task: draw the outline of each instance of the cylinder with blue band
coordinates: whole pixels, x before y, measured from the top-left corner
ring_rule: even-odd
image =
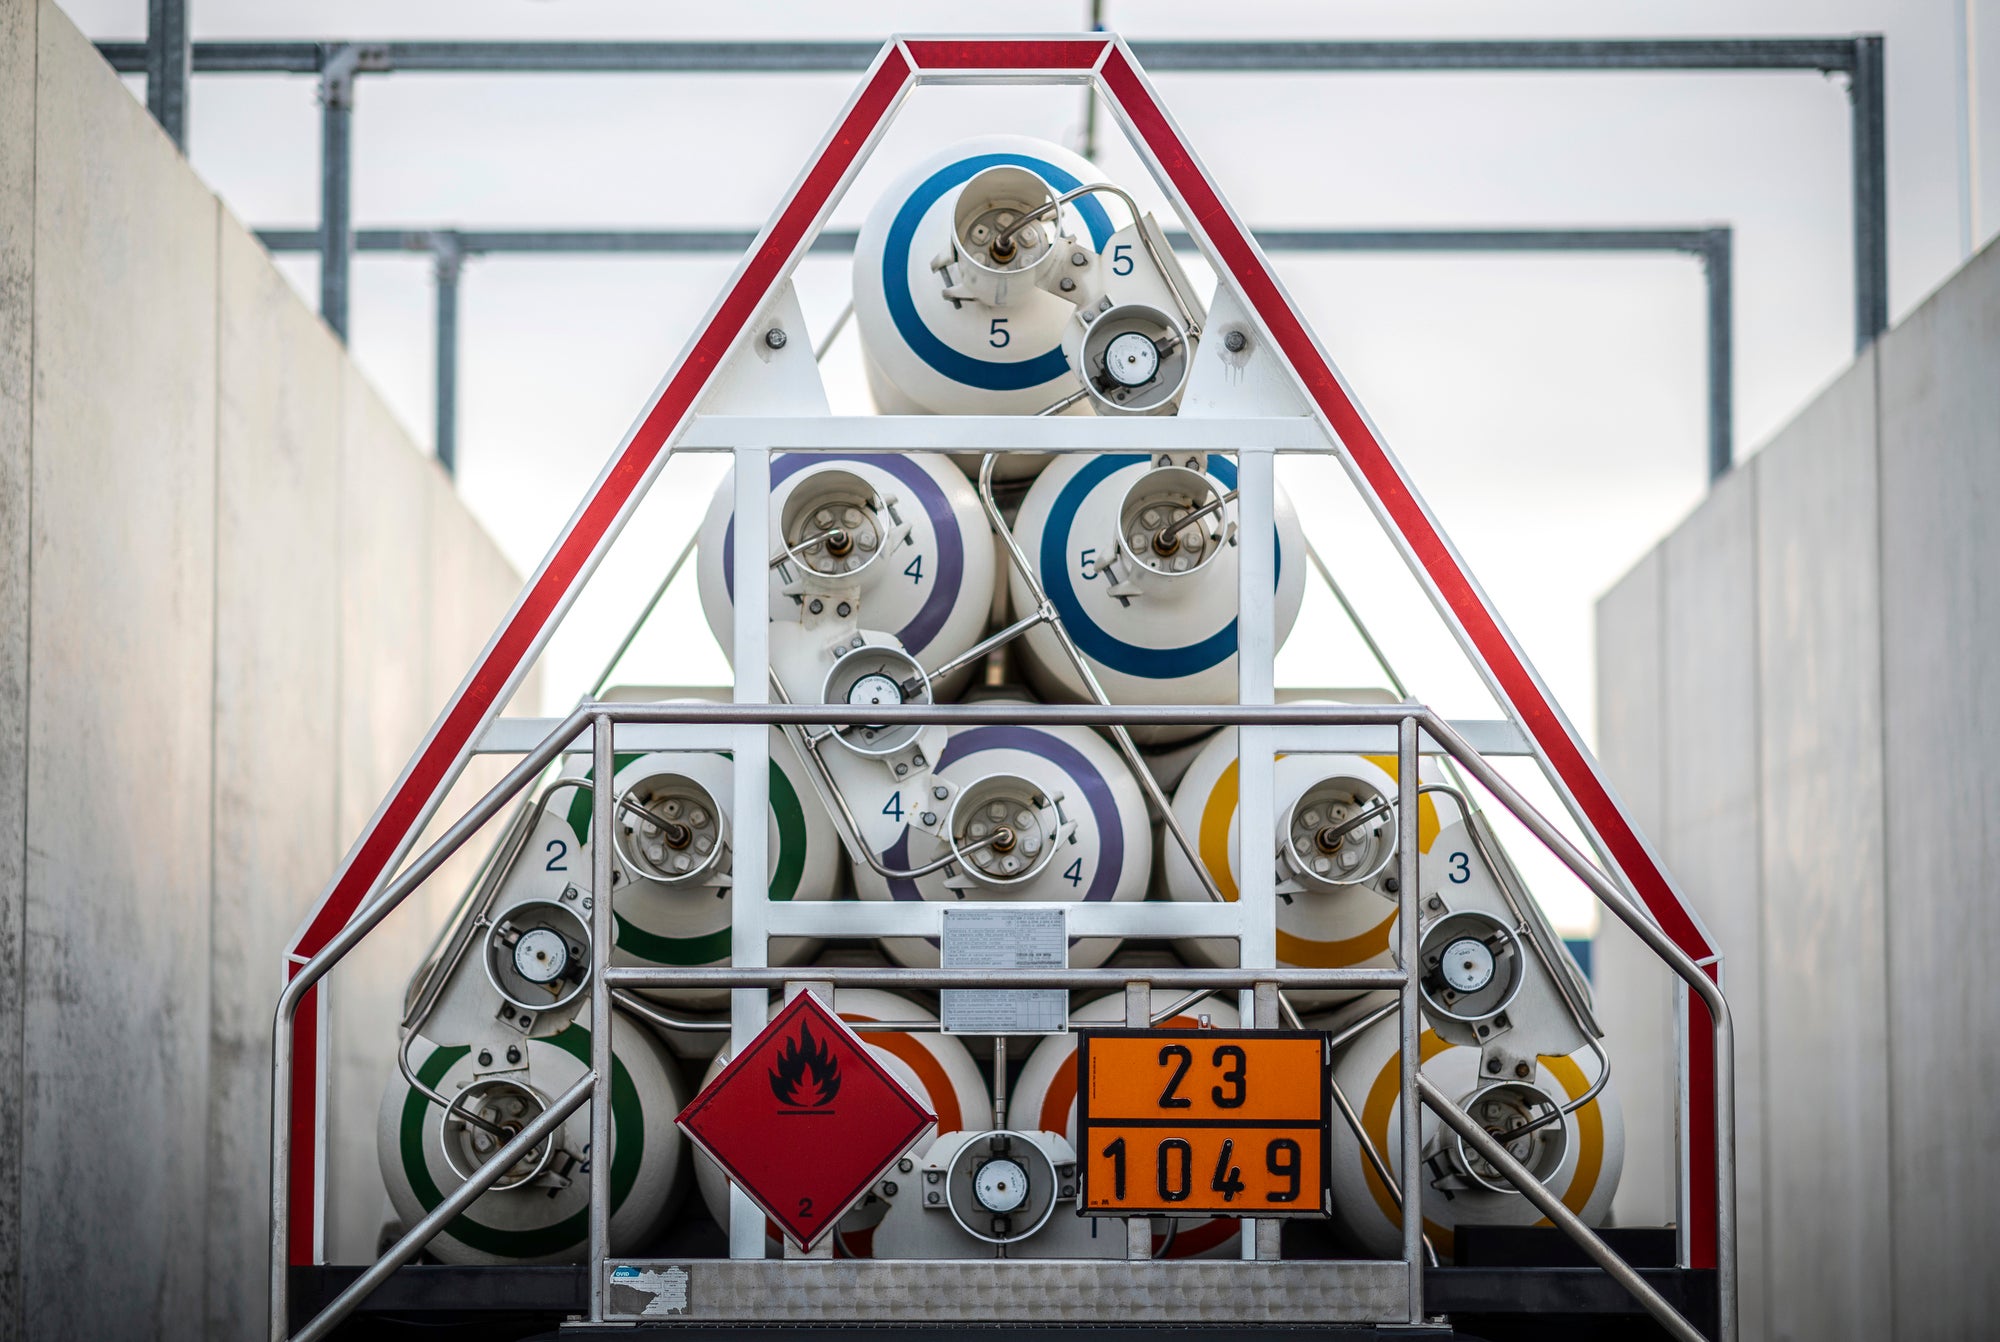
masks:
[[[855,320],[875,401],[883,413],[1034,414],[1078,387],[1062,348],[1063,333],[1077,311],[1072,303],[1043,290],[1024,294],[1003,309],[950,299],[934,262],[951,249],[953,212],[961,188],[983,170],[1001,166],[1025,168],[1058,193],[1104,179],[1094,165],[1059,146],[1027,137],[1002,135],[967,140],[923,161],[885,191],[859,231],[854,259]],[[1061,208],[1062,232],[1093,254],[1105,248],[1114,233],[1113,219],[1096,196],[1084,196]]]
[[[1065,628],[1114,704],[1230,703],[1236,699],[1239,596],[1234,501],[1166,539],[1168,544],[1206,546],[1200,559],[1181,572],[1121,569],[1118,546],[1127,508],[1144,501],[1145,482],[1154,472],[1173,471],[1179,479],[1206,477],[1210,499],[1236,487],[1236,463],[1219,453],[1173,460],[1133,454],[1061,457],[1038,476],[1021,505],[1014,532]],[[1272,596],[1274,637],[1281,646],[1298,616],[1304,585],[1303,539],[1296,514],[1283,490],[1274,497],[1275,589]],[[1081,701],[1086,689],[1051,629],[1042,626],[1021,640],[1022,659],[1031,684],[1048,699]],[[1009,578],[1013,608],[1019,614],[1034,608],[1026,583],[1015,573]],[[1193,732],[1154,728],[1134,733],[1155,743],[1184,738]]]

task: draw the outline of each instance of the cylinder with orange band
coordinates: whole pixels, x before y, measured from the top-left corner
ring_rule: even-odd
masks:
[[[1476,1047],[1453,1045],[1426,1028],[1419,1049],[1423,1073],[1491,1131],[1573,1211],[1592,1227],[1604,1223],[1619,1180],[1625,1148],[1622,1118],[1614,1081],[1576,1110],[1544,1124],[1537,1122],[1586,1094],[1597,1075],[1598,1060],[1586,1049],[1571,1056],[1542,1056],[1488,1076],[1492,1059]],[[1468,1225],[1528,1226],[1546,1223],[1534,1206],[1426,1110],[1421,1121],[1424,1190],[1422,1207],[1426,1233],[1443,1261],[1453,1258],[1456,1230]],[[1399,1178],[1402,1116],[1398,1083],[1398,1024],[1393,1015],[1364,1031],[1336,1058],[1334,1079],[1359,1110],[1363,1131]],[[1359,1249],[1378,1257],[1396,1258],[1401,1252],[1401,1213],[1346,1124],[1334,1125],[1331,1171],[1334,1212]]]
[[[1074,1034],[1050,1035],[1034,1048],[1014,1085],[1009,1111],[1014,1126],[1060,1133],[1073,1146],[1076,1139],[1076,1040]],[[1012,1257],[1123,1257],[1127,1247],[1120,1223],[1058,1214],[1041,1234],[1011,1249]],[[1240,1255],[1240,1222],[1232,1217],[1155,1218],[1152,1250],[1157,1258],[1234,1258]],[[1237,1027],[1240,1015],[1228,995],[1219,995],[1188,1007],[1184,1013],[1159,1024],[1164,1028]],[[1124,998],[1116,993],[1076,1008],[1071,1015],[1072,1024],[1116,1025],[1124,1022]],[[1154,1010],[1161,1010],[1183,995],[1165,990],[1153,990]]]

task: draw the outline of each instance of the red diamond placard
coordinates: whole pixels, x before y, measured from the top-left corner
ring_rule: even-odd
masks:
[[[676,1123],[800,1248],[810,1249],[899,1157],[936,1124],[936,1118],[873,1057],[859,1037],[811,993],[801,993],[681,1112]]]

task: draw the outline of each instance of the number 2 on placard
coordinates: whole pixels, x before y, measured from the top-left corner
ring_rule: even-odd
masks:
[[[1177,1094],[1178,1088],[1185,1077],[1193,1061],[1193,1055],[1187,1047],[1180,1045],[1167,1045],[1159,1050],[1159,1061],[1162,1066],[1177,1063],[1157,1103],[1161,1109],[1184,1109],[1192,1107],[1192,1100]]]

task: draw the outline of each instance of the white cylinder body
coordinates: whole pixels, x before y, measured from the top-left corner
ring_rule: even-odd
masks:
[[[1397,874],[1393,860],[1367,881],[1353,885],[1295,890],[1277,906],[1277,957],[1280,965],[1304,968],[1393,968],[1392,945],[1398,906],[1385,883]],[[1173,811],[1226,900],[1236,900],[1242,876],[1243,846],[1238,812],[1240,787],[1237,729],[1228,727],[1209,740],[1188,767],[1173,794]],[[1281,826],[1300,798],[1322,780],[1349,777],[1373,786],[1393,801],[1396,794],[1397,760],[1392,756],[1298,754],[1279,757],[1275,770],[1274,819]],[[1166,836],[1160,845],[1164,881],[1169,898],[1204,903],[1210,897],[1176,842]],[[1235,943],[1186,939],[1176,944],[1193,964],[1234,966]],[[1440,833],[1440,812],[1433,793],[1419,797],[1419,852],[1427,854]],[[1257,840],[1253,860],[1270,863],[1283,876],[1278,856],[1279,833],[1275,830]],[[1302,1004],[1319,1005],[1347,999],[1351,993],[1294,993]]]
[[[1591,1227],[1606,1219],[1622,1170],[1624,1136],[1615,1078],[1595,1099],[1561,1120],[1563,1133],[1559,1159],[1552,1154],[1544,1183]],[[1399,1023],[1393,1015],[1364,1031],[1335,1061],[1335,1080],[1358,1110],[1363,1127],[1393,1173],[1401,1169],[1401,1112],[1398,1063]],[[1331,1174],[1335,1213],[1361,1247],[1380,1258],[1400,1256],[1401,1222],[1396,1207],[1346,1123],[1334,1124]],[[1531,1226],[1543,1219],[1526,1197],[1475,1185],[1444,1191],[1433,1186],[1447,1159],[1426,1164],[1422,1205],[1426,1232],[1442,1260],[1452,1259],[1455,1229],[1469,1224]],[[1480,1049],[1446,1044],[1427,1028],[1421,1036],[1422,1073],[1463,1107],[1480,1084]],[[1561,1104],[1583,1095],[1597,1074],[1597,1059],[1586,1051],[1572,1056],[1541,1057],[1529,1084]],[[1440,1134],[1440,1121],[1426,1108],[1420,1124],[1427,1158]]]
[[[1226,703],[1236,701],[1239,595],[1237,546],[1224,541],[1196,570],[1162,580],[1142,575],[1140,591],[1120,597],[1106,566],[1115,554],[1128,495],[1158,464],[1146,456],[1062,456],[1038,474],[1021,505],[1014,533],[1065,627],[1113,704]],[[1287,496],[1280,489],[1274,501],[1275,535],[1243,543],[1275,544],[1276,588],[1272,603],[1275,643],[1281,646],[1295,622],[1303,596],[1305,563],[1301,530]],[[1042,625],[1018,644],[1031,683],[1050,700],[1081,701],[1086,689],[1051,628]],[[1236,463],[1211,453],[1200,468],[1221,492],[1236,486]],[[1034,609],[1031,594],[1019,574],[1009,574],[1012,607],[1017,617]],[[1200,729],[1150,728],[1133,732],[1142,741],[1161,742],[1195,736]],[[1222,516],[1233,523],[1238,505],[1227,503]]]
[[[622,1013],[616,1021],[613,1114],[611,1245],[614,1253],[631,1253],[653,1231],[681,1192],[683,1139],[674,1120],[689,1097],[665,1048],[649,1033]],[[590,1109],[587,1103],[563,1124],[542,1174],[516,1187],[490,1189],[427,1247],[441,1261],[454,1264],[565,1263],[581,1261],[587,1253],[589,1180],[585,1164],[590,1142]],[[445,1154],[445,1109],[414,1090],[398,1074],[385,1089],[378,1117],[378,1156],[390,1201],[404,1227],[412,1225],[464,1181]],[[412,1045],[412,1063],[419,1079],[448,1098],[479,1081],[498,1080],[530,1088],[545,1104],[557,1098],[589,1070],[590,1030],[582,1020],[548,1039],[518,1039],[511,1045],[525,1052],[522,1066],[504,1064],[504,1045]]]
[[[780,550],[785,505],[795,492],[829,472],[839,472],[865,482],[883,499],[895,498],[895,512],[909,528],[907,539],[869,564],[852,585],[855,627],[889,633],[926,666],[935,666],[969,649],[984,636],[995,578],[993,538],[975,489],[958,469],[940,455],[786,453],[771,461],[771,554]],[[698,583],[705,617],[726,656],[733,648],[734,521],[733,472],[724,476],[702,525],[699,542]],[[770,611],[773,622],[799,622],[801,607],[775,568],[770,572]],[[819,686],[788,686],[794,698],[817,699]],[[828,596],[829,608],[842,598]]]
[[[733,896],[731,887],[697,883],[681,884],[653,879],[620,856],[614,856],[616,930],[611,963],[620,966],[698,967],[730,964]],[[769,738],[769,811],[766,826],[769,899],[776,901],[829,900],[840,892],[843,852],[832,822],[789,741],[774,727]],[[659,752],[636,757],[619,755],[615,784],[620,794],[646,779],[667,776],[688,779],[709,796],[734,831],[733,761],[723,753]],[[583,869],[588,870],[591,795],[577,790],[563,811],[565,820],[578,837]],[[805,938],[775,938],[769,942],[769,965],[801,964],[817,950],[818,942]],[[727,1005],[728,990],[660,990],[646,990],[649,996],[693,1007],[718,1007]]]
[[[884,191],[859,230],[852,271],[855,319],[876,404],[883,412],[973,415],[1035,414],[1078,387],[1061,343],[1077,307],[1057,294],[1017,284],[1002,308],[967,299],[953,304],[932,261],[951,250],[953,213],[964,185],[990,167],[1026,168],[1058,193],[1105,179],[1094,165],[1055,144],[1022,136],[994,135],[963,141],[924,160]],[[1094,256],[1108,244],[1115,228],[1101,198],[1087,195],[1061,208],[1062,230]]]
[[[937,1129],[919,1141],[910,1154],[921,1157],[939,1134],[963,1130],[980,1131],[992,1126],[992,1107],[989,1087],[976,1061],[957,1038],[935,1032],[870,1031],[860,1034],[871,1056],[938,1117]],[[878,990],[844,989],[836,993],[835,1006],[842,1019],[851,1023],[885,1020],[934,1021],[936,1017],[921,1005],[899,995]],[[853,1257],[872,1257],[874,1230],[885,1208],[872,1195],[843,1217],[836,1229],[842,1255]],[[719,1225],[728,1226],[728,1180],[717,1165],[696,1149],[693,1160],[697,1185],[704,1203]],[[726,1047],[710,1067],[701,1084],[705,1089],[733,1055]],[[766,1227],[772,1246],[779,1242],[778,1234]]]
[[[1074,828],[1038,873],[1016,886],[999,891],[974,883],[953,888],[954,873],[942,871],[918,878],[885,878],[863,862],[853,865],[856,893],[861,899],[944,902],[988,899],[1063,902],[1126,901],[1144,899],[1151,871],[1151,835],[1140,785],[1119,753],[1090,729],[1077,727],[980,726],[954,729],[940,755],[936,774],[962,790],[998,774],[1030,781],[1059,802],[1063,816]],[[886,867],[906,871],[926,864],[949,851],[941,841],[910,825],[929,803],[927,778],[911,788],[881,783],[880,792],[851,797],[867,843]],[[939,949],[929,938],[884,938],[883,949],[900,964],[927,967],[939,964]],[[1117,948],[1116,938],[1081,938],[1071,943],[1071,967],[1099,966]]]
[[[1074,1147],[1076,1139],[1076,1037],[1067,1034],[1047,1036],[1033,1048],[1011,1092],[1008,1119],[1014,1129],[1060,1132]],[[1075,1218],[1068,1208],[1060,1208],[1047,1230],[1010,1250],[1014,1257],[1125,1257],[1124,1221],[1113,1218]],[[1153,1255],[1171,1258],[1234,1258],[1240,1254],[1240,1222],[1235,1217],[1172,1217],[1171,1240],[1169,1218],[1154,1218]],[[1236,1028],[1241,1021],[1231,993],[1220,993],[1163,1022],[1158,1028],[1193,1029],[1204,1022],[1216,1028]],[[1126,1001],[1120,992],[1077,1007],[1070,1015],[1073,1025],[1123,1025]],[[1157,988],[1152,995],[1154,1010],[1162,1010],[1186,994]]]

